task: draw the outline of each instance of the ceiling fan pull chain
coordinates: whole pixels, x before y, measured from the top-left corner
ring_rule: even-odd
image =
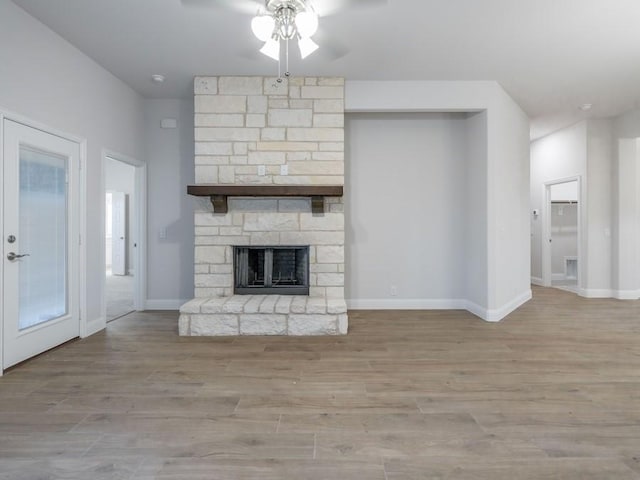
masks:
[[[281,57],[282,56],[278,55],[278,76],[277,80],[276,80],[278,84],[281,83],[282,83],[281,64]]]
[[[286,62],[285,77],[287,77],[287,79],[290,75],[289,68],[289,38],[287,38],[286,41],[285,48]]]

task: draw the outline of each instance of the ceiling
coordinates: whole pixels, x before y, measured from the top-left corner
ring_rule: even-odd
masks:
[[[640,1],[633,0],[390,0],[384,5],[372,0],[375,5],[346,8],[336,14],[319,19],[321,31],[314,37],[321,49],[303,61],[294,53],[290,67],[293,75],[339,75],[351,80],[497,80],[532,118],[531,138],[537,138],[588,116],[601,117],[616,115],[640,106]],[[185,8],[179,0],[12,0],[144,96],[154,98],[190,98],[193,75],[276,75],[277,63],[257,52],[261,44],[250,31],[250,16],[228,8]],[[166,82],[158,86],[150,80],[156,72],[166,76]],[[585,103],[593,104],[591,111],[583,112],[577,107]],[[248,0],[232,0],[239,4]]]

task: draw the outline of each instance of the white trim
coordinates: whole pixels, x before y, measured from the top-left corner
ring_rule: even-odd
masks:
[[[551,277],[552,281],[561,281],[566,280],[567,276],[563,273],[552,273]]]
[[[99,317],[87,322],[85,329],[85,338],[99,332],[106,328],[106,317]]]
[[[47,125],[10,111],[0,106],[0,112],[4,112],[3,119],[10,120],[35,129],[43,131],[43,132],[69,140],[75,143],[81,144],[86,141],[86,139],[51,127]]]
[[[190,300],[170,299],[147,299],[145,302],[145,310],[174,310],[178,311],[182,305],[188,302]]]
[[[531,284],[538,286],[545,286],[542,278],[538,277],[534,277],[532,276],[530,280]]]
[[[0,109],[0,178],[4,178],[4,124],[5,116]],[[3,308],[0,308],[0,378],[3,374],[4,370],[4,353],[3,349],[4,343],[4,317]],[[0,240],[3,246],[5,241],[4,226],[4,207],[3,203],[4,199],[4,181],[0,181],[0,218],[3,218],[0,222]],[[4,287],[3,283],[4,275],[4,259],[0,259],[0,305],[4,305]],[[0,255],[4,255],[4,248],[0,248]]]
[[[357,310],[443,310],[466,309],[467,301],[463,299],[346,299],[348,309]]]
[[[623,290],[601,289],[579,289],[579,295],[586,298],[612,298],[620,300],[636,300],[640,299],[640,290]]]
[[[579,289],[579,295],[586,298],[613,298],[613,291],[610,289],[585,289],[581,288],[583,289]]]
[[[489,315],[489,310],[479,305],[474,302],[466,300],[464,309],[483,320],[488,321]]]
[[[87,141],[83,140],[80,144],[79,177],[79,197],[80,201],[79,210],[79,234],[81,242],[79,246],[79,266],[80,270],[79,274],[80,290],[79,305],[80,327],[80,338],[84,338],[90,335],[89,330],[87,316],[88,305],[87,298],[88,292],[86,287],[87,283],[87,208],[88,201],[87,186],[87,161],[88,157],[87,148]]]
[[[621,300],[635,300],[640,299],[640,290],[613,290],[613,298]]]
[[[349,310],[466,310],[475,315],[488,322],[498,322],[532,298],[532,291],[529,289],[501,307],[497,309],[487,309],[471,301],[463,299],[350,299],[346,300],[347,304]]]
[[[475,310],[480,307],[472,302],[468,302],[468,306],[467,308],[470,312],[479,316],[484,320],[488,322],[499,322],[522,305],[532,299],[532,292],[530,289],[515,297],[509,302],[505,304],[500,308],[487,310],[483,308],[483,315],[479,315]]]

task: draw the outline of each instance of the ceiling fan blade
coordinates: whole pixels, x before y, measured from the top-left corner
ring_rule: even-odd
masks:
[[[214,8],[231,10],[252,15],[256,14],[258,10],[263,9],[264,11],[264,2],[257,0],[180,0],[183,6],[187,7],[207,9]]]
[[[321,28],[314,37],[314,41],[319,45],[319,50],[313,55],[317,55],[331,61],[339,59],[347,55],[350,50],[346,46],[335,39],[335,38],[328,34]]]
[[[323,16],[332,15],[342,10],[360,8],[372,8],[384,6],[388,4],[388,0],[312,0],[313,7],[319,16]]]

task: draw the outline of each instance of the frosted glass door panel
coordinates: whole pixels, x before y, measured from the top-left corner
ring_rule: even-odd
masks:
[[[80,330],[79,291],[79,264],[81,239],[79,231],[79,199],[81,147],[79,143],[5,118],[2,122],[3,137],[2,202],[3,236],[0,240],[3,250],[1,258],[3,294],[0,304],[2,312],[2,368],[7,368],[79,336]]]
[[[68,313],[67,236],[67,158],[21,145],[19,160],[19,237],[21,241],[21,251],[28,254],[19,265],[19,329],[23,330],[63,316]]]

